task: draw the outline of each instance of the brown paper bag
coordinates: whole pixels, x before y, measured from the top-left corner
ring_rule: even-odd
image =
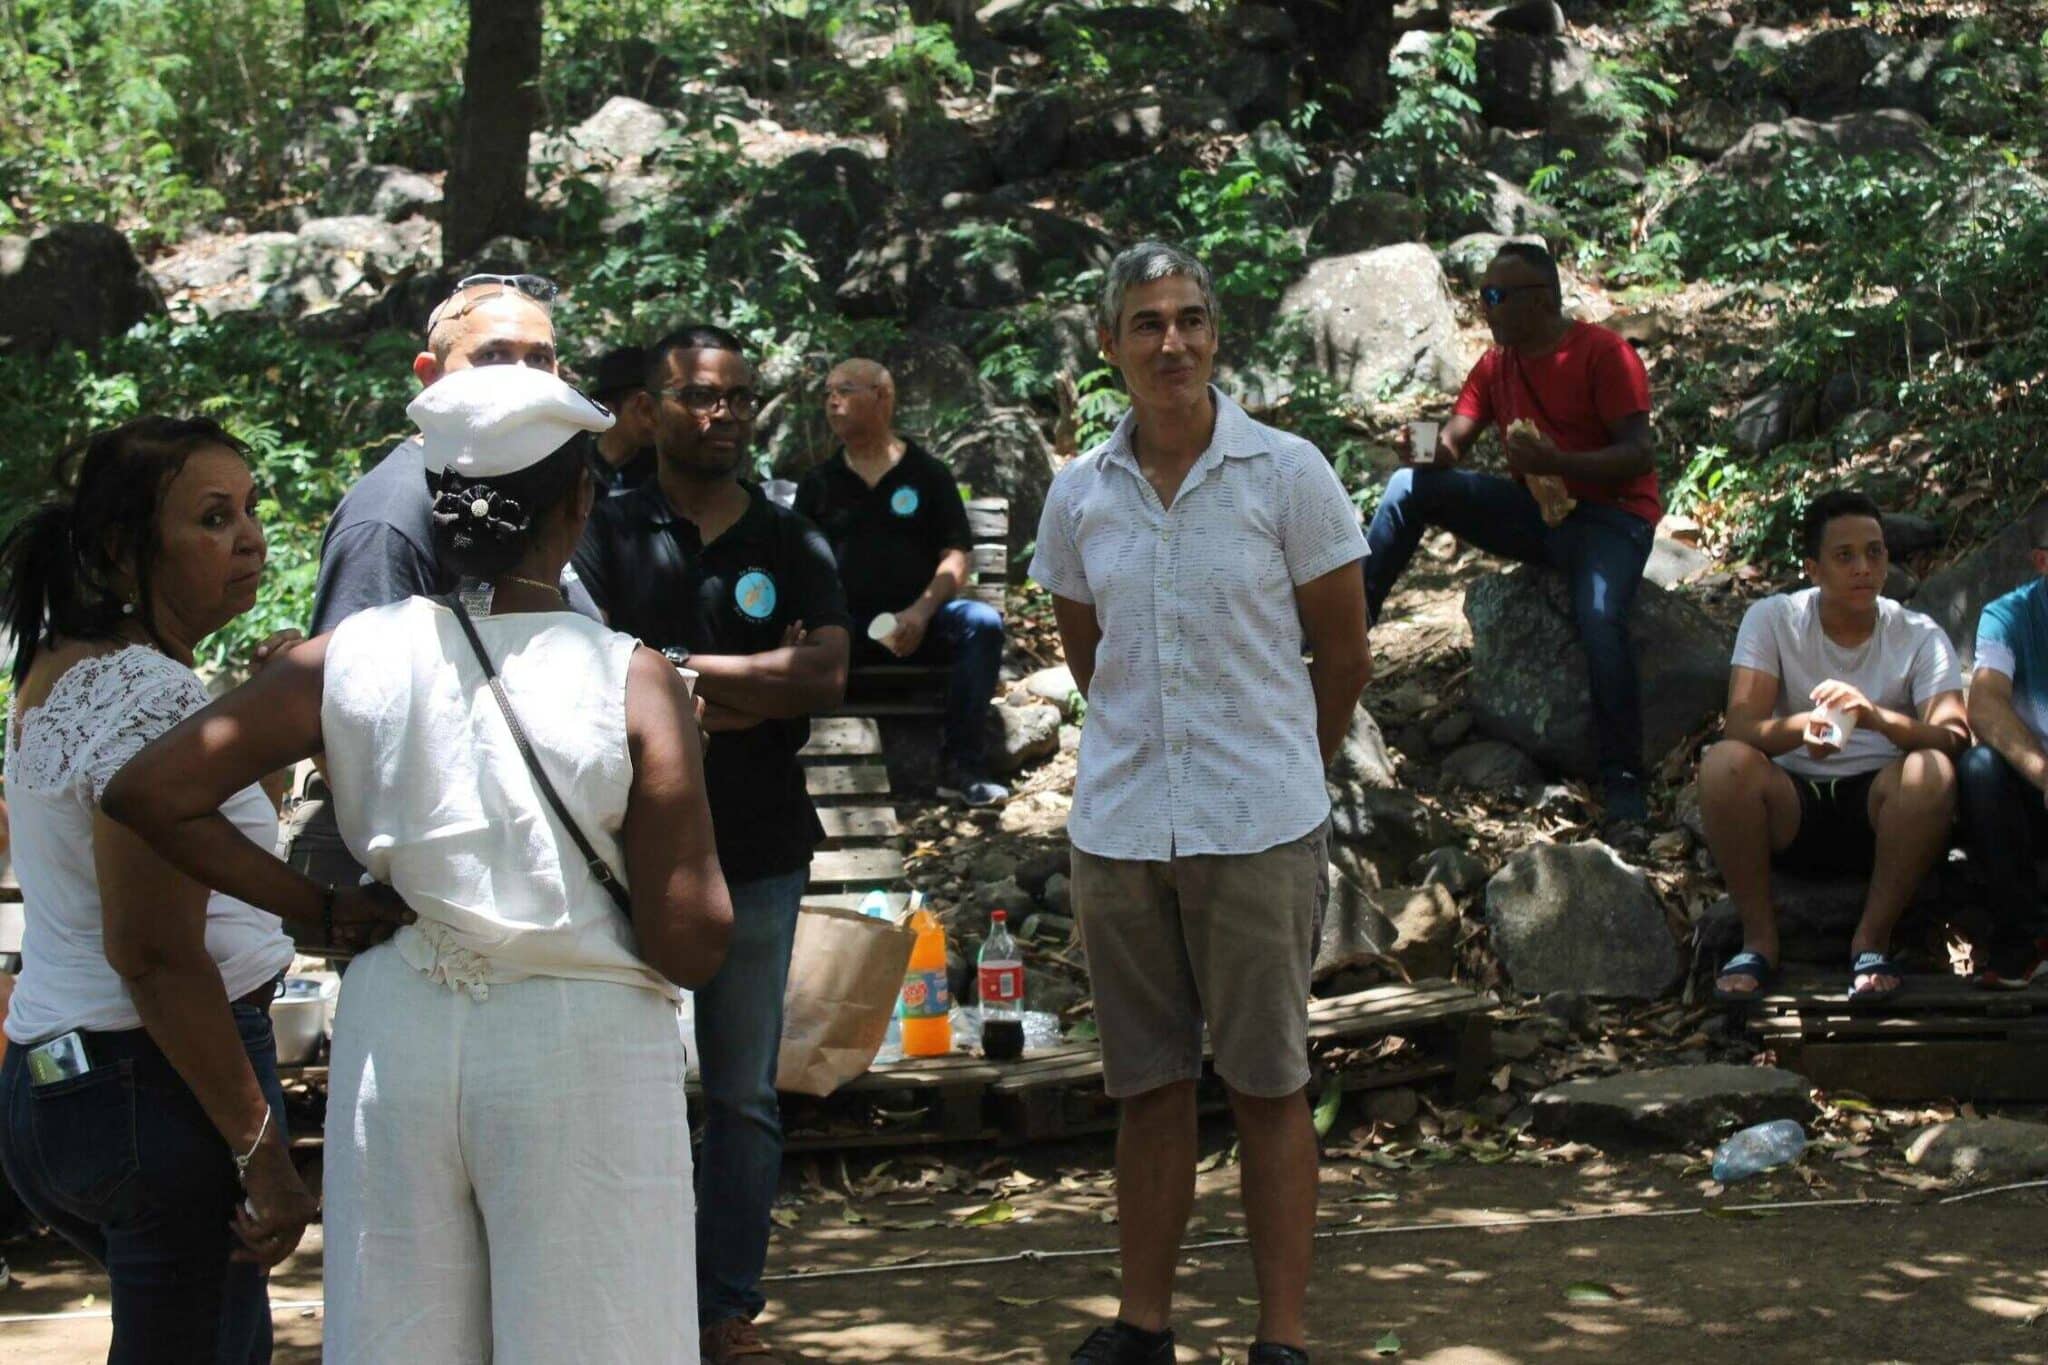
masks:
[[[800,910],[790,968],[776,1082],[779,1091],[823,1097],[866,1071],[882,1043],[901,990],[915,936],[908,928],[848,909],[805,904]]]

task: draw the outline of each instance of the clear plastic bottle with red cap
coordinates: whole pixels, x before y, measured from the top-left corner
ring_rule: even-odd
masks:
[[[1007,926],[1007,912],[999,909],[992,912],[990,932],[978,956],[978,992],[981,1014],[983,1055],[992,1060],[1014,1060],[1022,1055],[1024,1040],[1024,1017],[1025,972],[1019,945]]]

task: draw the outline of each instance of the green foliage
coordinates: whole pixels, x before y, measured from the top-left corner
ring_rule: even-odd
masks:
[[[1427,195],[1471,198],[1473,190],[1458,177],[1443,177],[1441,169],[1455,165],[1463,156],[1471,121],[1477,118],[1481,105],[1471,89],[1477,82],[1477,39],[1472,32],[1461,29],[1432,37],[1422,54],[1396,54],[1390,65],[1395,97],[1365,162],[1366,178],[1377,187],[1407,190],[1420,186]],[[1470,206],[1459,202],[1447,206],[1461,210]]]

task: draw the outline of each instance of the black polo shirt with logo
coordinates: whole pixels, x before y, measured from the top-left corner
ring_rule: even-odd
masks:
[[[849,624],[831,551],[816,527],[748,485],[749,505],[736,523],[706,547],[695,525],[674,512],[656,479],[637,488],[597,502],[574,558],[575,570],[613,626],[658,649],[679,645],[705,655],[750,655],[778,648],[788,625],[799,620],[810,630]],[[804,868],[824,833],[805,788],[798,752],[809,738],[809,720],[769,718],[751,729],[714,733],[704,751],[707,792],[722,868],[730,881],[747,881]]]
[[[850,610],[862,622],[881,612],[897,612],[914,602],[931,582],[941,556],[949,549],[971,550],[973,542],[965,505],[949,468],[913,442],[906,442],[905,454],[872,488],[848,464],[843,449],[810,471],[800,483],[794,508],[822,528],[837,559]]]

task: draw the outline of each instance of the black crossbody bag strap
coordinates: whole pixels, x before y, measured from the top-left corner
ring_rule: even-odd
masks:
[[[467,611],[456,596],[451,595],[443,601],[450,606],[485,675],[515,744],[546,801],[570,836],[592,876],[609,895],[619,909],[630,917],[631,907],[629,893],[606,862],[594,849],[568,810],[543,768],[514,712],[504,687]]]

